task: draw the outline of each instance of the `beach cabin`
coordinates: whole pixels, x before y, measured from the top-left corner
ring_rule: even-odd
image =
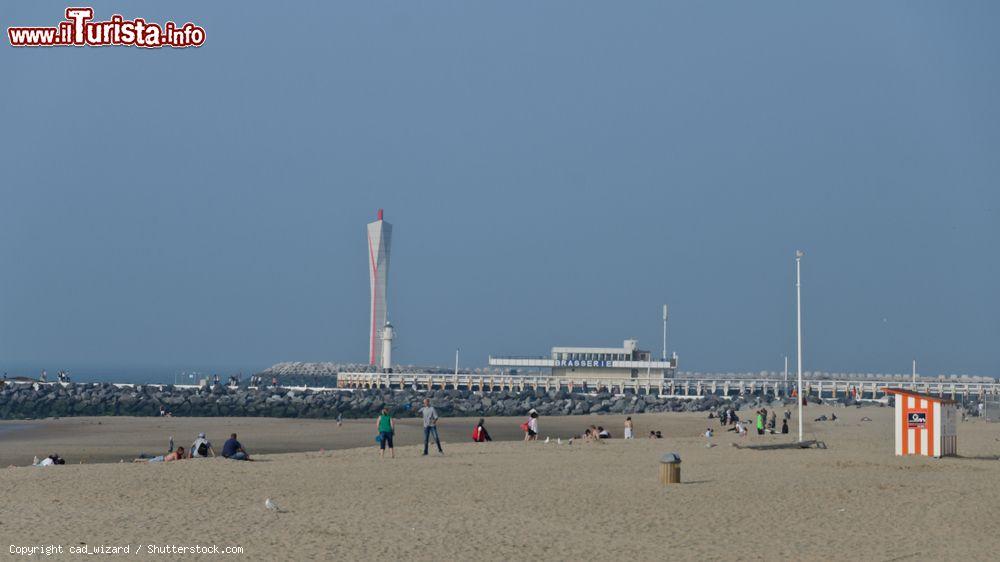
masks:
[[[956,401],[898,388],[885,388],[885,392],[895,396],[895,411],[894,415],[895,433],[895,452],[896,456],[917,455],[937,457],[957,455],[957,426],[958,414]]]

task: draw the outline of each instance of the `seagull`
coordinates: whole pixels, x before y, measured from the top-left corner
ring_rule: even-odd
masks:
[[[560,445],[562,444],[561,437],[559,438],[557,438],[557,444]]]
[[[269,497],[265,501],[265,508],[276,513],[281,513],[282,511]]]
[[[546,444],[550,442],[550,437],[547,437],[544,443],[546,443]]]

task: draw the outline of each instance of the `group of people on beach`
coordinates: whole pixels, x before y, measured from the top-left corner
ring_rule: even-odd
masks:
[[[602,426],[597,426],[591,425],[583,432],[582,438],[585,442],[611,438],[610,432]]]
[[[168,453],[148,458],[144,456],[133,460],[134,463],[154,463],[169,462],[188,459],[215,457],[216,453],[211,443],[204,432],[201,432],[187,451],[182,445],[174,449],[172,436],[169,442]],[[236,433],[232,433],[223,445],[221,456],[225,459],[247,461],[252,460],[242,444],[238,441]]]
[[[758,435],[763,435],[766,433],[775,434],[777,425],[777,416],[775,411],[768,412],[767,408],[762,407],[754,413],[754,427]],[[728,408],[722,412],[719,416],[720,425],[728,431],[735,432],[742,437],[745,437],[748,433],[747,423],[741,420],[734,409]],[[788,434],[788,421],[792,415],[787,409],[784,413],[780,432],[784,434]]]
[[[387,448],[390,453],[390,458],[395,458],[393,439],[395,432],[395,422],[388,407],[384,407],[381,414],[376,421],[376,429],[378,433],[375,440],[379,445],[379,456],[383,459]],[[444,454],[437,427],[439,416],[436,410],[430,403],[430,399],[424,399],[423,406],[418,412],[422,415],[424,438],[424,448],[423,455],[429,455],[429,439],[433,436],[439,456]],[[480,419],[479,425],[484,433],[486,428],[482,427],[483,419]],[[490,440],[487,432],[485,433],[484,441]]]
[[[390,408],[387,406],[382,408],[381,414],[376,418],[376,439],[380,458],[384,458],[387,449],[391,458],[395,458],[394,447],[395,421]],[[428,456],[432,437],[439,455],[444,455],[437,426],[439,415],[428,399],[423,399],[423,406],[418,412],[422,417],[424,436],[424,449],[423,454]],[[539,414],[537,410],[530,409],[527,418],[520,426],[525,442],[539,440]],[[570,438],[569,443],[578,440],[593,442],[612,438],[610,431],[602,426],[591,425],[585,428],[583,433]],[[472,432],[472,441],[479,443],[488,442],[493,440],[485,426],[485,419],[480,417]],[[634,439],[635,428],[631,415],[624,422],[623,435],[624,439]],[[662,431],[652,429],[647,437],[651,439],[663,439]]]

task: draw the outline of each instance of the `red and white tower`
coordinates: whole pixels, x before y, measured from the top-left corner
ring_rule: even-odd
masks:
[[[387,289],[392,225],[383,220],[383,209],[378,209],[377,220],[367,225],[367,235],[371,292],[370,313],[370,328],[369,361],[370,365],[378,365],[382,358],[382,331],[388,323],[387,308]]]

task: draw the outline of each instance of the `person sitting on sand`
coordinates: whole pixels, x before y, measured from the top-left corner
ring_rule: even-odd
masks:
[[[611,438],[611,436],[610,432],[606,429],[600,426],[598,428],[598,438],[601,439],[606,439]]]
[[[222,457],[233,460],[250,461],[251,459],[241,444],[237,439],[237,433],[232,433],[229,439],[224,444],[221,454]]]
[[[216,454],[211,444],[206,438],[206,434],[204,432],[199,433],[198,437],[193,443],[189,453],[189,458],[206,458],[210,455],[215,458]]]
[[[712,429],[709,426],[704,434],[704,437],[709,439],[713,437],[714,434]]]
[[[783,434],[787,434],[789,430],[788,427],[788,420],[783,418],[782,422],[781,433]]]
[[[135,463],[149,463],[170,462],[184,459],[184,447],[178,447],[174,452],[147,459],[141,458],[132,460]]]
[[[379,454],[380,458],[384,458],[385,450],[387,446],[390,452],[390,457],[394,458],[393,436],[394,434],[394,421],[389,413],[389,407],[384,407],[381,414],[377,420],[378,439],[380,448]]]
[[[473,438],[474,442],[487,442],[492,440],[489,434],[484,425],[484,419],[480,418],[478,423],[474,429],[473,434]]]
[[[52,454],[47,457],[36,463],[32,466],[42,467],[46,466],[59,465],[65,465],[65,460],[57,454]]]
[[[741,421],[737,421],[736,426],[737,432],[740,437],[746,437],[748,432],[745,424]]]

